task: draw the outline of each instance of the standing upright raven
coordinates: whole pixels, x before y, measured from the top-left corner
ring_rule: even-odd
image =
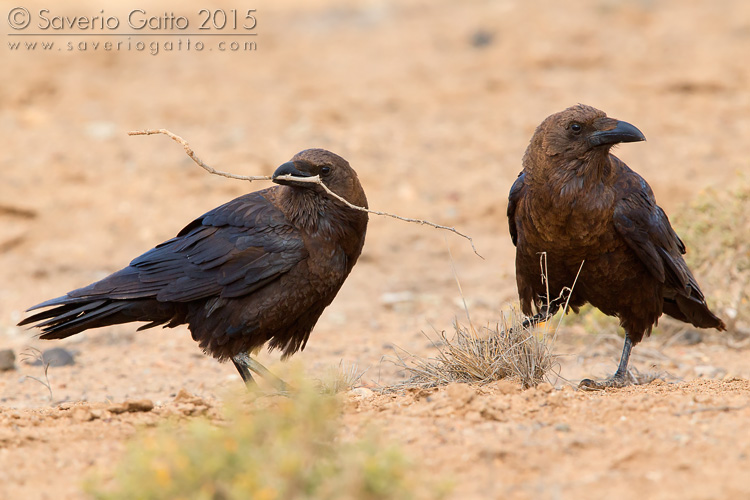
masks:
[[[647,182],[609,151],[616,143],[644,141],[644,135],[634,125],[607,117],[605,113],[587,105],[577,105],[550,116],[537,128],[523,157],[523,170],[511,188],[507,213],[511,238],[516,247],[516,273],[518,292],[524,314],[531,315],[533,304],[540,315],[553,314],[565,299],[558,299],[567,287],[575,286],[569,293],[569,305],[575,313],[584,303],[590,303],[605,314],[618,317],[626,335],[621,360],[615,375],[602,384],[586,379],[580,385],[587,387],[622,386],[627,382],[627,366],[632,347],[649,334],[662,313],[698,327],[725,330],[725,323],[710,311],[696,281],[682,257],[686,250],[684,245],[671,226],[666,214],[657,204],[653,193]],[[540,277],[540,256],[546,252],[549,294]]]
[[[304,348],[313,327],[324,310],[332,301],[355,264],[363,248],[368,218],[367,213],[352,209],[330,196],[318,184],[298,182],[287,178],[319,176],[328,188],[354,205],[367,208],[366,197],[355,172],[343,158],[323,149],[309,149],[299,153],[275,171],[273,181],[281,185],[244,195],[206,213],[189,224],[174,237],[133,260],[130,265],[97,282],[34,306],[29,309],[51,308],[24,319],[19,325],[32,324],[42,330],[41,339],[62,339],[91,328],[138,321],[148,322],[140,330],[160,325],[171,327],[187,323],[193,337],[204,351],[221,361],[231,359],[246,383],[252,381],[251,370],[261,375],[271,375],[249,353],[268,343],[270,349],[281,349],[284,358]]]

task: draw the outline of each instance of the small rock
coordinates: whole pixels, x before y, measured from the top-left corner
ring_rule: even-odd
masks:
[[[105,410],[101,409],[92,409],[90,411],[94,419],[100,419],[104,417],[105,415]]]
[[[6,371],[15,369],[15,355],[12,349],[4,349],[0,351],[0,371]]]
[[[192,394],[183,388],[177,394],[174,399],[175,402],[193,402],[200,399],[199,397]]]
[[[27,362],[27,364],[34,366],[42,366],[43,364],[47,364],[51,367],[57,367],[75,365],[74,355],[66,349],[58,347],[46,350],[42,352],[41,359],[35,359]]]
[[[119,414],[127,412],[150,412],[154,407],[153,401],[146,399],[141,400],[131,400],[120,403],[116,403],[109,406],[107,410],[114,414]]]
[[[124,413],[128,410],[127,409],[124,403],[114,403],[106,407],[108,411],[114,414],[119,414]]]
[[[125,401],[129,412],[148,412],[154,409],[154,404],[151,400],[147,399],[140,400]]]
[[[476,30],[472,35],[470,41],[471,45],[476,48],[481,48],[490,45],[493,41],[494,37],[493,33],[483,30]]]
[[[353,396],[359,397],[365,399],[372,397],[375,393],[373,391],[367,388],[363,387],[359,387],[349,391],[349,394]]]

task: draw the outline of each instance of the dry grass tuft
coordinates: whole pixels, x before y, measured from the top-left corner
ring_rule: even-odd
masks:
[[[333,395],[349,391],[359,386],[361,379],[365,372],[360,370],[356,363],[347,364],[341,361],[338,366],[330,366],[323,377],[317,381],[318,390],[323,394]]]
[[[511,307],[507,312],[503,312],[501,321],[493,327],[483,327],[478,332],[471,322],[466,326],[454,322],[455,334],[449,338],[445,332],[441,332],[439,341],[433,343],[439,352],[436,358],[423,358],[401,350],[397,353],[395,363],[412,375],[408,380],[391,388],[395,390],[414,387],[428,388],[457,382],[487,384],[497,380],[507,378],[519,380],[524,388],[533,387],[544,381],[556,363],[556,355],[552,353],[556,331],[551,330],[548,322],[536,327],[523,326],[524,317],[518,309]]]

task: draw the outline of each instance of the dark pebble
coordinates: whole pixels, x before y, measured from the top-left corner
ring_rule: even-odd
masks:
[[[12,349],[2,349],[0,352],[0,371],[4,371],[13,370],[15,367],[15,355]]]
[[[40,366],[44,363],[48,363],[50,367],[57,367],[75,365],[74,355],[69,351],[63,348],[52,348],[47,350],[43,351],[42,356],[43,359],[37,359],[29,360],[28,363],[33,366]]]

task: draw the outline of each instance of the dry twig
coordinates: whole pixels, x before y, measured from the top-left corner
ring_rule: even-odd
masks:
[[[255,180],[271,180],[271,176],[242,176],[221,171],[219,171],[207,165],[197,156],[189,145],[187,141],[166,129],[150,129],[146,130],[132,131],[128,132],[128,136],[163,134],[168,136],[183,146],[188,156],[198,165],[210,173],[228,178],[247,181],[251,182]]]
[[[27,375],[24,377],[36,381],[44,386],[48,389],[50,402],[54,400],[52,388],[48,376],[48,371],[51,364],[44,358],[44,354],[39,350],[30,346],[26,351],[21,354],[26,362],[30,360],[36,360],[40,361],[43,367],[43,374],[44,380],[35,376]]]
[[[426,220],[409,218],[385,212],[369,209],[352,204],[344,198],[333,192],[324,184],[318,175],[304,178],[294,177],[287,175],[277,177],[277,179],[288,180],[293,180],[297,182],[318,184],[331,196],[345,204],[349,208],[377,215],[390,217],[407,222],[415,223],[449,231],[468,240],[475,254],[483,259],[483,258],[478,252],[471,237],[458,231],[453,227],[436,224]],[[187,141],[166,129],[148,129],[150,130],[130,131],[127,135],[146,135],[163,134],[168,136],[183,146],[189,157],[198,165],[209,173],[233,179],[249,181],[260,180],[272,180],[271,176],[243,176],[229,173],[217,170],[205,164],[194,152],[187,142]]]

